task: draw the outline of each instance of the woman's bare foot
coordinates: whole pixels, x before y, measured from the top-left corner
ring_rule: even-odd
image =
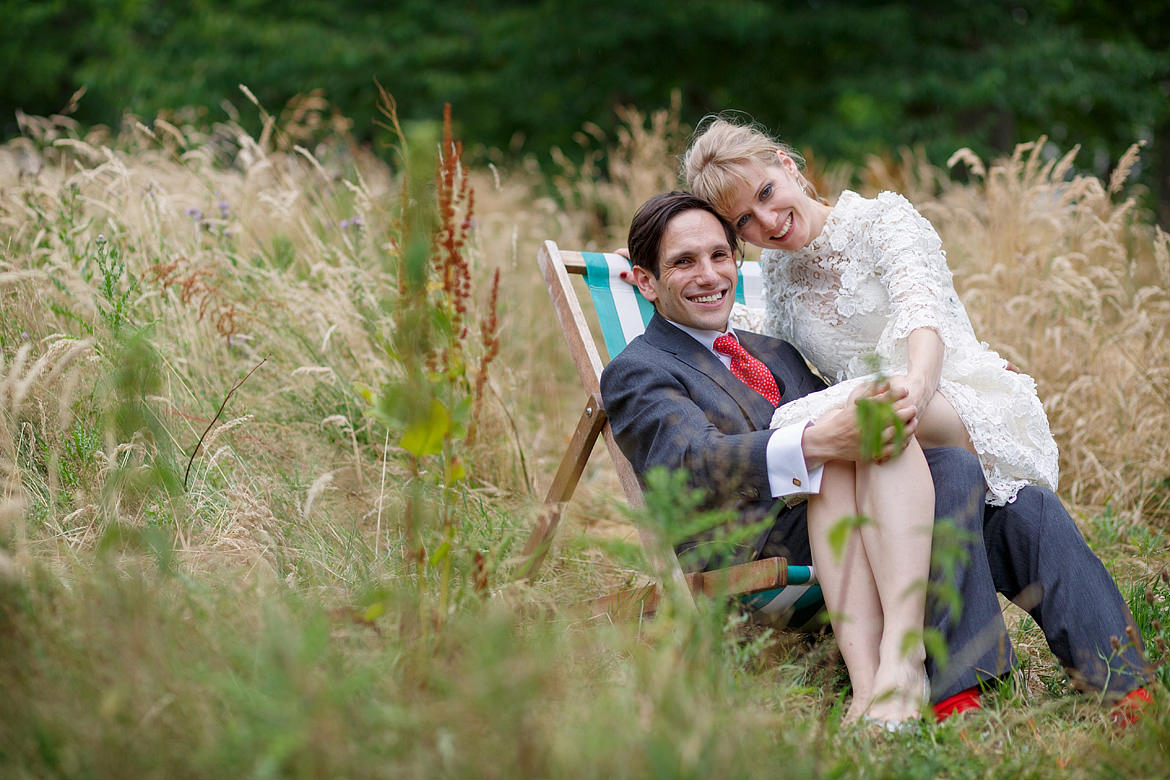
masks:
[[[855,692],[850,705],[843,719],[844,725],[851,725],[857,723],[866,713],[871,704],[872,697],[868,696],[860,696]]]
[[[875,679],[874,687],[877,692],[872,699],[863,715],[878,721],[893,724],[919,719],[925,705],[926,679],[925,668],[921,662],[916,663],[903,661],[897,664],[881,664]]]

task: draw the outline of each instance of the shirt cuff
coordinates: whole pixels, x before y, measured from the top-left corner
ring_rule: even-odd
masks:
[[[802,449],[802,439],[804,430],[812,421],[806,421],[776,429],[769,438],[766,449],[766,463],[770,490],[773,497],[779,497],[797,494],[819,494],[823,473],[823,465],[808,470]]]

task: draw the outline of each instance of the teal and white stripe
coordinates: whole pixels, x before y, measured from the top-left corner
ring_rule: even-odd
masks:
[[[764,286],[762,270],[759,262],[753,261],[745,261],[741,265],[736,297],[737,303],[742,303],[753,309],[765,309]]]
[[[795,629],[800,629],[807,626],[817,618],[823,607],[823,595],[812,566],[789,565],[788,570],[788,585],[784,588],[758,592],[741,597],[741,601],[752,610],[783,620],[785,624]]]
[[[811,583],[799,584],[791,582],[787,587],[758,592],[741,597],[741,602],[753,611],[770,616],[773,620],[796,630],[815,627],[824,608],[823,594],[820,585],[815,583],[815,577],[812,573],[812,567],[789,566],[790,579],[794,570],[807,569],[814,578]]]
[[[645,299],[634,285],[621,279],[620,274],[631,269],[629,261],[619,255],[582,252],[587,268],[586,279],[598,316],[607,350],[611,359],[621,352],[630,341],[643,333],[654,311],[652,304]]]

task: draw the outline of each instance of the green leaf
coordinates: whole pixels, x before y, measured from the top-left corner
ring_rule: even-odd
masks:
[[[923,631],[922,639],[927,653],[934,658],[937,667],[941,670],[945,669],[949,660],[949,648],[942,634],[938,629],[932,628],[928,628]]]
[[[904,424],[897,414],[892,403],[884,401],[877,401],[867,398],[856,400],[856,412],[861,440],[861,454],[866,459],[875,460],[881,456],[883,448],[883,433],[888,428],[893,427],[895,432],[893,442],[894,452],[901,452],[901,444],[905,441]]]
[[[451,547],[450,541],[444,541],[429,558],[429,562],[431,566],[435,566],[445,558],[447,557],[450,551]]]
[[[372,413],[378,420],[392,428],[405,426],[411,418],[411,400],[401,385],[387,383],[383,385],[380,394],[375,398]]]
[[[452,416],[455,426],[461,428],[465,427],[469,419],[472,402],[472,397],[469,395],[461,398],[456,404],[452,412]]]
[[[869,519],[863,515],[844,516],[831,526],[828,533],[828,539],[835,558],[841,560],[850,533],[868,523]]]
[[[433,400],[428,415],[412,423],[402,436],[398,445],[416,457],[433,454],[439,454],[442,450],[443,443],[450,429],[450,416],[445,406],[437,400]]]
[[[449,488],[465,478],[467,473],[466,468],[462,460],[457,456],[454,456],[448,461],[445,473],[445,485]]]

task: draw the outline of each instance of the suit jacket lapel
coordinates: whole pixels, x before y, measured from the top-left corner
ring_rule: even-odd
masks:
[[[688,334],[675,327],[655,313],[647,327],[645,337],[653,345],[673,354],[680,360],[709,378],[732,397],[757,430],[769,427],[774,408],[770,402],[731,373],[714,354]],[[781,392],[785,392],[783,380],[777,377]],[[745,343],[745,348],[758,358],[758,354]],[[775,373],[770,365],[768,369]]]

